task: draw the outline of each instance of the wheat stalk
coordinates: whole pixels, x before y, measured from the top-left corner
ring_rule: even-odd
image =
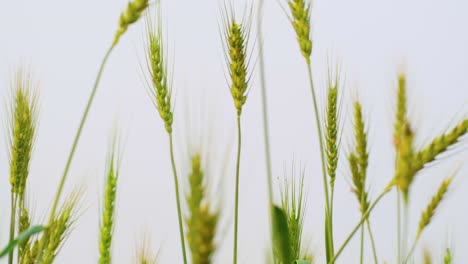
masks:
[[[237,264],[237,251],[239,207],[239,191],[240,171],[241,141],[241,117],[243,105],[245,104],[247,97],[247,91],[249,86],[248,82],[250,78],[248,56],[248,41],[250,30],[250,25],[249,21],[239,22],[236,21],[232,12],[230,13],[226,12],[225,16],[224,35],[225,48],[227,64],[230,78],[230,91],[233,99],[237,114],[237,124],[238,142],[236,167],[235,190],[234,223],[233,263]]]
[[[183,259],[184,263],[187,263],[184,235],[184,231],[182,215],[177,173],[174,156],[172,127],[173,121],[173,111],[171,107],[171,88],[168,82],[168,71],[165,56],[166,56],[163,43],[161,22],[157,28],[153,28],[151,18],[148,16],[147,25],[147,37],[146,50],[147,70],[149,71],[151,80],[149,85],[149,89],[152,95],[153,102],[157,109],[161,118],[165,125],[165,128],[169,136],[170,156],[173,173],[174,184],[178,217],[179,231]]]
[[[51,214],[49,215],[48,226],[50,226],[54,220],[57,208],[68,174],[82,131],[96,94],[104,68],[113,50],[117,44],[120,38],[126,31],[129,26],[137,21],[141,15],[148,6],[148,0],[135,0],[129,3],[126,10],[121,15],[119,21],[119,26],[111,46],[109,48],[105,54],[100,66],[91,92],[80,122],[71,148],[65,166],[52,206]],[[42,254],[43,250],[41,250],[41,256],[39,256],[39,262],[42,263]]]

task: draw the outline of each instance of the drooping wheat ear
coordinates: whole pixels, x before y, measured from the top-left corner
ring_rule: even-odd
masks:
[[[307,64],[310,64],[310,59],[312,48],[312,41],[310,37],[310,27],[311,3],[306,0],[292,0],[288,2],[291,13],[292,13],[291,22],[294,28],[301,52],[303,56],[306,60]]]
[[[148,6],[149,1],[147,0],[135,0],[133,1],[128,3],[127,8],[121,14],[119,20],[119,26],[116,33],[114,37],[113,46],[115,46],[118,42],[120,38],[127,30],[129,26],[137,21]]]
[[[442,201],[444,197],[448,190],[450,184],[452,180],[451,176],[450,178],[445,179],[441,184],[436,194],[432,198],[430,202],[426,208],[421,215],[421,216],[418,228],[416,239],[418,239],[424,230],[430,223],[435,213],[437,208]]]
[[[229,74],[231,79],[231,84],[230,88],[231,94],[234,100],[235,107],[237,111],[237,115],[241,116],[242,108],[247,98],[248,80],[249,78],[248,73],[247,50],[249,28],[245,24],[236,22],[233,17],[227,17],[228,20],[225,31],[226,42],[227,46]]]
[[[206,187],[204,183],[205,179],[205,175],[201,166],[201,157],[198,153],[192,156],[191,167],[191,172],[189,176],[189,180],[190,188],[187,200],[190,214],[186,221],[188,227],[187,234],[187,238],[191,252],[192,262],[194,264],[207,264],[212,263],[212,256],[216,249],[216,246],[214,240],[215,237],[219,213],[211,210],[208,198],[206,194]]]
[[[326,154],[327,160],[327,171],[330,178],[330,186],[333,190],[336,176],[336,172],[338,164],[338,99],[338,83],[332,84],[330,80],[327,98],[326,118],[325,123]]]
[[[282,208],[283,211],[286,215],[289,233],[290,250],[292,259],[291,262],[301,257],[303,224],[305,214],[305,202],[303,193],[304,187],[304,171],[302,171],[298,182],[296,181],[295,170],[293,166],[290,181],[287,180],[287,175],[285,175],[285,182],[281,192]]]
[[[107,174],[104,196],[104,204],[101,218],[102,216],[100,227],[100,233],[99,254],[100,252],[99,263],[102,264],[107,264],[111,263],[111,255],[112,241],[114,225],[114,220],[115,208],[117,189],[117,184],[119,176],[119,162],[116,151],[117,151],[116,146],[117,143],[114,141],[110,151],[109,156],[107,163],[106,176]]]
[[[20,70],[17,74],[16,79],[13,84],[14,92],[14,98],[11,107],[11,113],[12,117],[11,124],[10,144],[11,148],[10,153],[10,182],[12,189],[12,193],[18,196],[21,200],[24,198],[25,188],[29,171],[29,167],[34,141],[37,122],[37,99],[30,74]]]
[[[444,264],[452,264],[452,257],[451,250],[448,248],[447,248],[445,253],[444,260]]]
[[[173,114],[171,107],[171,95],[172,93],[170,85],[168,81],[168,68],[165,59],[165,55],[164,44],[160,24],[157,29],[154,29],[151,23],[150,19],[148,19],[147,28],[147,66],[150,73],[151,83],[150,91],[153,96],[153,102],[157,108],[160,116],[165,124],[165,128],[168,133],[172,133]]]
[[[457,125],[457,126],[447,133],[434,139],[426,148],[416,154],[414,160],[416,170],[422,169],[424,165],[430,162],[434,161],[437,156],[447,150],[448,148],[457,143],[460,138],[468,133],[468,119],[465,119]]]
[[[55,259],[63,245],[64,241],[67,239],[71,232],[74,224],[79,213],[79,205],[82,195],[82,190],[76,190],[68,197],[63,205],[59,211],[56,217],[50,226],[48,226],[46,231],[41,239],[40,244],[46,242],[42,256],[42,264],[49,264],[53,263]]]

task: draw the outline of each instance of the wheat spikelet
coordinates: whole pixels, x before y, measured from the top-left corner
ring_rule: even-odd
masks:
[[[116,158],[116,144],[114,141],[111,149],[109,154],[109,158],[107,166],[107,176],[105,189],[104,202],[104,208],[102,213],[102,217],[100,227],[100,233],[99,254],[100,252],[99,263],[102,264],[107,264],[111,263],[111,258],[112,238],[114,226],[114,218],[116,198],[117,188],[117,183],[119,176],[119,162]]]
[[[205,187],[204,182],[205,176],[201,166],[201,157],[198,153],[192,156],[191,166],[191,172],[189,176],[190,190],[187,199],[190,215],[186,220],[188,228],[187,231],[187,238],[191,252],[192,262],[194,264],[206,264],[211,263],[211,259],[216,247],[214,240],[218,219],[219,212],[212,212],[205,193]]]
[[[291,21],[294,28],[301,52],[303,56],[306,60],[309,65],[312,48],[312,42],[310,38],[310,11],[311,4],[306,2],[308,0],[292,0],[288,2],[292,16]]]
[[[154,103],[162,119],[165,124],[165,128],[168,133],[172,133],[173,114],[171,107],[171,89],[168,80],[168,70],[165,58],[165,53],[162,35],[160,25],[158,29],[153,29],[150,18],[148,19],[147,28],[147,66],[150,73],[151,81],[151,86],[150,91],[153,96]]]
[[[118,42],[120,38],[127,30],[129,26],[137,21],[148,6],[149,1],[147,0],[135,0],[133,1],[128,3],[127,8],[121,14],[119,20],[119,26],[116,33],[114,37],[113,46],[115,46]]]
[[[336,176],[336,171],[338,164],[338,85],[336,82],[335,85],[329,85],[328,93],[327,98],[326,117],[325,124],[326,156],[327,160],[327,171],[330,178],[330,184],[331,188],[334,188],[334,183]]]
[[[416,238],[418,239],[424,230],[430,223],[435,213],[437,208],[442,201],[444,197],[448,190],[450,184],[452,180],[452,178],[448,178],[443,181],[438,190],[436,194],[432,198],[430,202],[426,208],[421,215]]]
[[[227,60],[231,82],[230,87],[231,94],[234,100],[235,107],[237,111],[237,115],[241,116],[242,108],[246,101],[247,95],[246,95],[248,87],[248,77],[247,46],[249,29],[245,24],[236,22],[233,17],[228,17],[225,32],[226,42]]]

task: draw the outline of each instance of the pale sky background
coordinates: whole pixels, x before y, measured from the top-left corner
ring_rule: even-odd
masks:
[[[346,127],[350,126],[349,104],[356,98],[362,99],[370,136],[369,188],[371,197],[375,197],[393,175],[394,152],[391,139],[397,72],[402,69],[407,71],[411,120],[416,125],[417,145],[421,146],[465,116],[468,110],[468,15],[467,1],[398,0],[382,1],[315,0],[312,14],[314,47],[312,59],[316,89],[323,92],[328,66],[340,62],[344,82],[342,119]],[[151,238],[154,250],[160,250],[160,263],[182,263],[179,247],[179,237],[167,138],[163,125],[146,92],[141,67],[144,62],[144,22],[130,27],[110,58],[73,163],[64,194],[70,192],[77,183],[87,187],[82,214],[56,263],[96,263],[98,256],[98,213],[104,178],[104,163],[112,126],[117,122],[123,134],[125,148],[119,187],[114,243],[114,263],[131,263],[137,242],[145,235]],[[35,223],[42,221],[55,192],[71,143],[101,60],[115,32],[119,15],[126,5],[124,0],[79,1],[17,0],[0,3],[0,95],[2,102],[6,101],[13,72],[21,65],[28,65],[40,85],[40,121],[29,181],[29,199],[35,210]],[[167,41],[174,67],[176,156],[182,187],[187,183],[187,137],[196,147],[199,134],[205,134],[211,145],[202,146],[211,156],[207,159],[213,179],[213,193],[223,211],[219,238],[220,248],[214,263],[231,262],[234,176],[235,111],[224,77],[223,48],[219,33],[220,0],[174,0],[164,2],[162,9],[168,36]],[[305,167],[308,200],[304,234],[306,242],[318,257],[318,263],[324,263],[323,230],[323,189],[315,127],[306,70],[291,27],[281,7],[286,1],[266,0],[264,14],[264,41],[273,164],[276,187],[294,162]],[[243,113],[243,146],[241,177],[239,263],[263,263],[268,247],[267,197],[261,119],[260,88],[255,77]],[[467,167],[462,166],[450,192],[416,249],[417,263],[425,245],[440,262],[446,246],[453,247],[455,263],[463,263],[468,257],[468,198]],[[444,177],[449,176],[468,159],[468,154],[465,150],[420,173],[414,183],[408,237],[412,242],[420,214]],[[336,183],[335,212],[335,243],[337,248],[360,217],[357,202],[350,190],[350,175],[344,161],[340,165]],[[395,193],[391,192],[378,206],[371,219],[380,259],[395,263],[396,249]],[[9,219],[9,173],[5,128],[0,143],[1,198],[0,215],[1,244],[6,244]],[[358,263],[359,240],[357,235],[340,258],[338,263]],[[342,144],[344,151],[349,149],[351,134],[344,128]],[[236,13],[241,14],[246,1],[235,1]],[[6,126],[7,114],[3,106],[0,115],[2,126]],[[371,251],[368,243],[365,263],[371,263]],[[195,128],[188,132],[187,121]],[[230,162],[223,171],[225,160]]]

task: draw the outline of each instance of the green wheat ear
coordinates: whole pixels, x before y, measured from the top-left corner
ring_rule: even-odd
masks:
[[[310,26],[311,4],[305,0],[292,0],[288,2],[288,4],[292,15],[291,22],[294,28],[300,49],[303,56],[306,60],[307,64],[310,64],[310,59],[312,48],[312,41],[310,37]]]
[[[427,206],[425,210],[422,212],[418,228],[416,239],[418,239],[421,235],[424,230],[430,223],[433,218],[437,208],[439,206],[448,190],[448,189],[453,178],[449,178],[445,179],[441,184],[437,192],[432,198],[430,202]]]
[[[117,188],[117,184],[120,172],[120,163],[117,143],[115,137],[109,151],[106,172],[106,183],[104,193],[104,203],[100,228],[100,236],[99,251],[100,255],[99,262],[101,264],[107,264],[111,263],[112,257],[111,251],[114,226],[114,220]]]
[[[83,192],[79,187],[67,197],[51,225],[47,227],[45,231],[41,237],[34,240],[29,240],[24,249],[24,253],[19,257],[19,263],[24,264],[38,263],[41,256],[42,256],[42,263],[47,264],[52,264],[72,230],[79,213],[81,199],[83,195]]]
[[[10,142],[10,181],[12,193],[16,195],[22,200],[24,196],[29,169],[30,161],[33,149],[33,145],[35,137],[37,122],[37,97],[34,89],[31,75],[23,70],[19,70],[13,83],[14,95],[13,101],[11,105]]]
[[[367,135],[363,118],[362,106],[359,102],[355,102],[354,107],[354,121],[355,143],[356,144],[355,148],[348,158],[349,163],[352,177],[353,188],[352,190],[355,194],[359,202],[360,206],[361,213],[363,214],[368,210],[369,206],[368,194],[366,188],[366,181],[368,162]]]
[[[243,106],[246,102],[250,76],[249,70],[248,47],[248,43],[250,31],[250,23],[247,21],[240,22],[236,21],[233,14],[226,12],[224,30],[226,59],[229,70],[230,84],[230,89],[234,102],[235,107],[237,111],[237,116],[241,115]]]
[[[115,46],[118,42],[120,38],[127,30],[129,26],[137,21],[148,6],[149,1],[147,0],[135,0],[133,1],[128,3],[127,7],[121,14],[119,20],[119,26],[117,32],[116,32],[114,37],[113,46]]]
[[[151,18],[148,17],[147,22],[147,48],[146,52],[147,68],[150,73],[150,94],[151,92],[153,102],[156,107],[168,133],[172,133],[173,114],[171,106],[171,100],[172,90],[168,81],[168,67],[165,59],[166,53],[164,46],[164,42],[160,25],[155,29],[152,25]]]
[[[444,264],[452,264],[452,257],[451,250],[448,248],[447,248],[445,253],[444,260]]]
[[[201,158],[200,154],[193,154],[191,162],[191,171],[189,175],[189,187],[190,187],[187,199],[189,210],[189,215],[186,220],[187,226],[187,238],[191,252],[192,262],[194,264],[205,264],[212,263],[212,256],[216,249],[216,247],[214,239],[216,234],[219,212],[211,210],[211,205],[206,193],[205,178],[205,174],[201,165]]]
[[[296,181],[295,170],[293,166],[292,170],[291,181],[288,181],[285,174],[285,183],[282,189],[281,195],[282,205],[282,210],[286,215],[290,246],[291,261],[301,258],[303,223],[304,223],[305,209],[304,186],[304,170],[301,171],[299,181]]]

